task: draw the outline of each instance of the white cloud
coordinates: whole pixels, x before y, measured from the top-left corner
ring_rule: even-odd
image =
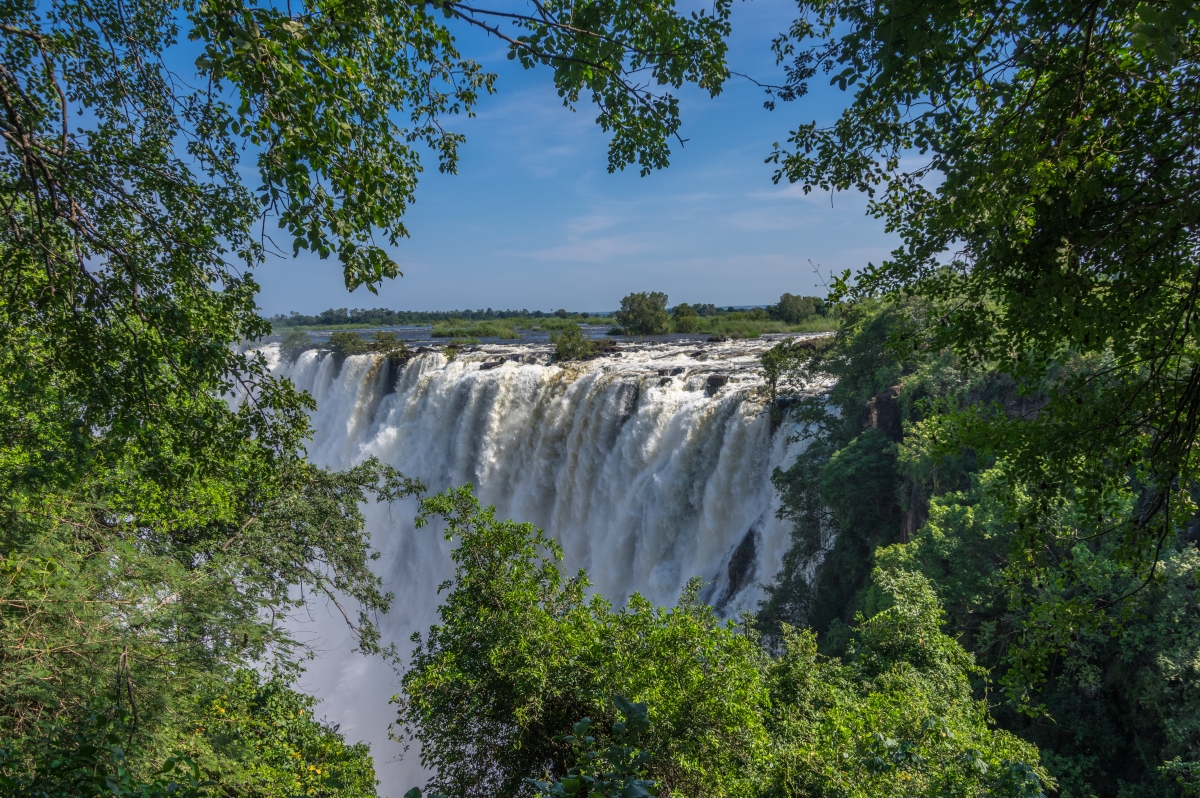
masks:
[[[576,262],[602,264],[617,258],[642,254],[658,249],[657,245],[639,236],[626,234],[600,238],[578,239],[553,247],[523,252],[498,252],[497,255],[515,255],[543,261]]]
[[[618,224],[621,220],[617,217],[606,215],[594,214],[575,218],[569,221],[567,225],[569,231],[574,234],[584,234],[608,228]]]

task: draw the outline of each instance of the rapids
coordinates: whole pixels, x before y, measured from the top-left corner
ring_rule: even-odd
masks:
[[[340,359],[315,350],[282,364],[275,346],[263,351],[274,371],[310,393],[317,401],[309,459],[332,468],[344,468],[373,455],[424,482],[433,492],[470,482],[483,503],[495,505],[500,516],[533,522],[562,543],[568,571],[585,567],[597,591],[619,604],[635,591],[660,604],[674,604],[688,579],[697,574],[708,583],[701,596],[726,617],[754,607],[777,570],[789,542],[787,526],[775,517],[777,501],[769,475],[796,455],[787,427],[774,431],[755,390],[761,384],[757,357],[773,340],[704,343],[693,341],[623,344],[616,353],[583,363],[551,364],[547,345],[488,345],[471,347],[452,359],[429,348],[399,366],[373,354]],[[319,651],[299,685],[322,698],[321,711],[352,739],[371,741],[383,794],[396,798],[423,781],[416,751],[397,762],[400,746],[386,738],[398,678],[387,664],[352,654],[341,620],[322,607],[312,607],[308,617],[296,621],[295,630]],[[448,545],[435,529],[413,529],[414,503],[366,507],[371,542],[382,553],[376,568],[396,597],[393,610],[382,621],[383,633],[403,648],[413,631],[423,631],[436,619],[437,585],[452,574]]]

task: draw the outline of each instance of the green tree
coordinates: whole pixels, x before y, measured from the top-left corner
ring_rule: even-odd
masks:
[[[559,781],[547,782],[531,780],[540,794],[557,797],[579,795],[603,798],[644,798],[657,795],[658,791],[653,780],[647,778],[645,766],[651,756],[650,752],[641,747],[642,736],[651,728],[647,704],[630,702],[620,695],[613,695],[612,701],[621,719],[613,724],[611,735],[613,743],[605,749],[599,751],[596,738],[590,735],[591,718],[584,718],[572,727],[572,733],[564,737],[564,741],[570,744],[576,754],[576,763]]]
[[[1195,614],[1195,525],[1190,522],[1164,543],[1153,579],[1112,554],[1120,541],[1102,531],[1130,514],[1138,497],[1118,488],[1108,495],[1101,515],[1069,501],[1035,512],[1047,535],[1072,544],[1030,564],[1019,527],[1039,498],[1005,462],[968,450],[946,452],[947,422],[972,407],[1028,418],[1046,404],[1045,396],[1022,395],[1012,379],[994,372],[967,370],[952,353],[909,359],[886,343],[918,327],[926,307],[921,303],[883,304],[864,302],[846,308],[844,326],[826,347],[794,360],[775,353],[781,384],[792,383],[790,413],[814,434],[793,468],[776,474],[785,518],[794,521],[793,542],[758,620],[773,648],[781,646],[783,624],[806,625],[818,633],[822,652],[847,652],[851,644],[850,615],[874,613],[880,590],[870,577],[871,566],[918,571],[927,577],[946,606],[946,633],[957,637],[1004,690],[991,693],[998,725],[1037,745],[1063,796],[1127,796],[1188,794],[1174,779],[1191,779],[1198,756],[1189,734],[1200,716],[1200,696],[1193,693],[1189,664],[1200,636],[1200,615]],[[838,378],[830,396],[808,399],[801,394],[807,382],[822,375]],[[896,440],[880,440],[878,422],[885,405],[897,414],[901,433]]]
[[[1055,785],[1038,760],[1038,749],[1007,732],[992,729],[986,702],[973,698],[970,679],[981,674],[968,653],[940,631],[941,609],[929,583],[916,573],[883,569],[874,575],[887,605],[869,619],[858,618],[846,662],[820,656],[814,633],[785,630],[785,654],[773,665],[771,681],[772,708],[771,733],[777,751],[764,796],[842,795],[851,797],[988,795],[1034,798]]]
[[[673,324],[675,332],[684,333],[689,333],[696,332],[699,327],[699,315],[695,309],[690,305],[686,303],[682,303],[675,307],[672,311]]]
[[[355,332],[349,331],[339,331],[331,334],[327,344],[328,349],[337,357],[343,358],[372,351],[371,343]]]
[[[203,795],[232,794],[262,798],[290,798],[297,795],[319,795],[331,798],[372,798],[376,795],[373,764],[366,744],[347,745],[335,728],[313,718],[314,698],[292,691],[279,676],[265,680],[253,670],[241,670],[227,679],[217,679],[190,699],[189,712],[179,719],[178,751],[154,771],[139,774],[137,764],[144,753],[136,748],[139,737],[130,711],[103,710],[81,722],[57,721],[42,724],[24,751],[0,748],[0,795],[66,798],[77,796],[148,798],[191,798]]]
[[[240,670],[231,679],[220,681],[198,698],[196,710],[197,720],[184,752],[207,771],[220,773],[223,790],[254,798],[291,798],[298,795],[317,795],[326,798],[375,798],[376,787],[374,767],[367,744],[346,745],[337,728],[319,720],[314,714],[315,699],[290,689],[283,677],[264,678],[252,670]]]
[[[406,234],[402,217],[413,197],[423,148],[435,154],[442,171],[454,172],[462,137],[445,127],[449,115],[471,112],[495,79],[457,51],[450,25],[485,29],[505,41],[523,66],[548,65],[565,104],[594,100],[611,139],[609,169],[663,167],[680,121],[672,90],[688,80],[715,94],[723,83],[729,3],[686,17],[669,4],[552,3],[524,16],[459,3],[317,2],[297,6],[234,2],[15,1],[0,10],[0,368],[0,566],[0,742],[11,779],[37,769],[41,723],[74,730],[99,706],[118,706],[130,719],[120,759],[93,746],[91,771],[157,790],[197,711],[192,698],[250,666],[286,668],[304,653],[279,621],[306,595],[333,602],[343,610],[363,651],[383,652],[373,621],[391,600],[368,566],[372,555],[359,506],[412,494],[419,486],[377,462],[335,475],[303,461],[312,399],[270,375],[252,343],[271,331],[257,311],[252,271],[264,262],[267,221],[279,226],[283,249],[337,258],[348,288],[377,285],[400,272],[384,248]]]
[[[814,298],[797,296],[785,292],[780,298],[778,303],[770,309],[772,315],[788,324],[795,325],[807,320],[817,314],[817,306]]]
[[[391,598],[370,568],[373,553],[364,532],[360,505],[370,497],[384,502],[415,493],[421,487],[374,460],[339,474],[302,463],[279,463],[280,472],[259,472],[234,459],[224,480],[181,484],[179,493],[160,497],[136,482],[136,474],[107,474],[78,486],[79,494],[41,495],[38,505],[9,506],[5,555],[0,561],[0,733],[12,767],[36,762],[44,723],[69,731],[100,707],[117,706],[132,719],[124,736],[129,757],[123,766],[136,778],[147,778],[193,734],[194,699],[249,665],[275,663],[285,671],[305,650],[288,634],[282,619],[317,596],[343,611],[363,652],[386,653],[372,619],[389,607]],[[110,481],[133,495],[115,495]]]
[[[900,351],[954,352],[962,365],[1009,376],[1026,395],[1042,393],[1049,401],[1036,415],[1018,418],[975,406],[947,416],[937,436],[947,452],[969,449],[1004,460],[1009,477],[1038,499],[1022,503],[1015,544],[1037,563],[1063,555],[1062,577],[1073,579],[1072,553],[1081,538],[1113,537],[1104,555],[1151,577],[1164,545],[1194,513],[1200,402],[1198,295],[1200,213],[1195,134],[1200,20],[1191,4],[1168,0],[1141,2],[894,3],[802,1],[800,16],[775,47],[790,77],[782,98],[798,97],[818,70],[829,69],[837,86],[853,92],[848,108],[832,126],[802,125],[776,154],[778,177],[823,190],[856,188],[870,195],[869,209],[905,242],[888,259],[834,285],[839,296],[921,296],[929,305],[920,325],[890,341]],[[1079,507],[1082,517],[1106,519],[1094,529],[1065,531],[1041,518],[1062,503]],[[1118,492],[1136,498],[1123,518],[1109,519],[1106,504]],[[1069,628],[1091,611],[1083,600],[1054,621]]]
[[[615,314],[618,324],[631,335],[656,335],[666,333],[668,329],[669,319],[666,309],[668,298],[666,294],[658,292],[632,293],[621,299],[621,309]]]
[[[304,352],[317,347],[306,332],[298,330],[289,330],[282,338],[279,346],[281,356],[285,361],[293,362]]]
[[[438,519],[458,545],[451,554],[457,566],[436,625],[420,641],[402,681],[399,720],[403,732],[421,743],[421,760],[433,773],[429,788],[450,797],[530,794],[527,778],[566,778],[576,754],[565,740],[574,718],[589,717],[602,730],[614,717],[608,696],[616,693],[650,705],[652,725],[644,744],[655,755],[646,765],[647,776],[671,792],[695,797],[745,794],[752,788],[755,767],[769,752],[762,720],[767,695],[760,668],[763,657],[752,640],[715,618],[712,609],[696,601],[699,581],[692,582],[676,609],[657,609],[635,594],[624,609],[615,610],[600,596],[587,597],[584,573],[566,579],[560,570],[561,553],[555,543],[531,525],[495,519],[493,508],[481,508],[467,487],[423,500],[423,519]],[[595,733],[601,745],[611,742],[606,733]]]

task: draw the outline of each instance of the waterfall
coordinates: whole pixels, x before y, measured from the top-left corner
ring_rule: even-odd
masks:
[[[292,363],[281,363],[275,346],[263,351],[274,369],[317,400],[309,458],[322,465],[344,469],[372,455],[423,481],[433,492],[470,482],[483,503],[495,505],[499,516],[532,522],[561,542],[568,571],[585,567],[597,590],[618,605],[636,591],[658,604],[674,604],[688,579],[698,575],[708,583],[701,596],[726,617],[754,607],[779,567],[789,541],[787,526],[775,517],[777,502],[769,477],[794,455],[787,428],[775,431],[754,392],[759,385],[758,356],[772,341],[678,342],[627,344],[614,353],[582,363],[551,364],[547,345],[478,345],[450,360],[442,351],[426,349],[401,366],[375,354],[341,358],[311,350]],[[423,779],[415,750],[398,763],[399,746],[385,738],[398,678],[386,664],[350,653],[344,627],[323,609],[315,608],[295,628],[320,652],[299,685],[322,698],[321,711],[351,738],[371,741],[383,793],[396,798]],[[414,503],[366,508],[372,543],[381,553],[378,570],[397,600],[381,628],[391,640],[401,644],[436,620],[437,585],[452,574],[448,545],[437,531],[413,529]]]

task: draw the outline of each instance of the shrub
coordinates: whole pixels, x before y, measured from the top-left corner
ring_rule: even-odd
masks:
[[[505,339],[518,339],[522,336],[513,328],[511,320],[493,321],[475,323],[455,321],[447,324],[435,325],[432,330],[431,336],[437,338],[483,338],[487,337]]]
[[[656,335],[666,333],[668,329],[669,318],[666,309],[668,298],[666,294],[659,292],[641,293],[631,293],[622,299],[621,308],[616,315],[617,323],[630,334],[639,335]]]
[[[326,346],[337,356],[344,357],[368,352],[371,348],[367,341],[356,333],[345,331],[339,331],[332,334]]]
[[[681,333],[689,333],[696,332],[699,328],[699,315],[695,308],[686,303],[682,303],[673,309],[674,325],[675,331]]]
[[[699,315],[686,315],[675,318],[674,327],[675,331],[679,333],[693,333],[697,331],[699,327]]]
[[[283,337],[280,344],[280,354],[285,361],[293,362],[304,352],[317,347],[305,331],[293,330],[286,333]]]
[[[583,359],[593,354],[594,350],[592,343],[576,323],[559,331],[553,332],[550,339],[555,348],[555,360],[562,361]]]

